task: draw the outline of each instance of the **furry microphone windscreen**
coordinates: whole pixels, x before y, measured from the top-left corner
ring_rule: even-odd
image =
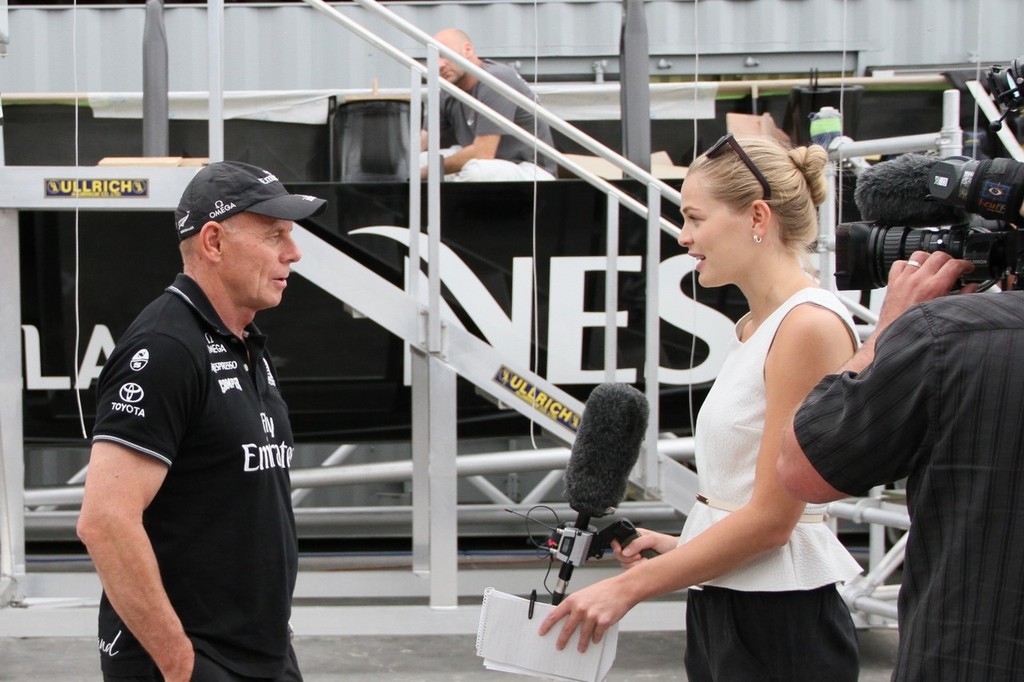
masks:
[[[908,153],[887,161],[881,162],[864,171],[858,179],[854,199],[863,220],[872,221],[884,227],[904,226],[911,227],[940,226],[966,223],[968,219],[967,213],[960,208],[932,200],[929,188],[930,173],[935,164],[942,159],[936,156]]]
[[[571,508],[581,514],[599,517],[612,512],[625,496],[629,475],[637,461],[649,418],[649,406],[645,395],[631,385],[619,383],[605,383],[594,388],[587,400],[565,473],[565,496]]]

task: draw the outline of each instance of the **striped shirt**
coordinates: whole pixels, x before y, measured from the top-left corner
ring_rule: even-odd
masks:
[[[813,390],[795,417],[795,431],[800,445],[820,475],[837,490],[860,495],[873,486],[906,478],[908,508],[912,521],[899,600],[900,649],[892,680],[940,682],[956,680],[1019,680],[1024,673],[1024,349],[1024,292],[945,297],[911,308],[879,337],[874,362],[861,373],[828,376]]]

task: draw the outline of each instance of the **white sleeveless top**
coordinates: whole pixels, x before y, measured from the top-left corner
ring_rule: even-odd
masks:
[[[757,458],[765,420],[766,398],[764,363],[779,326],[790,310],[801,304],[814,304],[835,312],[844,320],[856,340],[852,317],[835,295],[818,287],[809,287],[796,293],[771,314],[746,342],[739,341],[739,334],[749,315],[738,321],[724,365],[698,413],[695,430],[695,452],[700,491],[706,497],[722,501],[724,506],[743,507],[752,496]],[[703,584],[745,591],[787,591],[811,589],[853,578],[861,571],[860,566],[841,544],[825,522],[803,522],[796,525],[787,544],[760,556],[743,566]],[[727,516],[729,512],[697,502],[687,518],[678,544],[685,543]],[[805,514],[822,512],[825,505],[808,505]]]

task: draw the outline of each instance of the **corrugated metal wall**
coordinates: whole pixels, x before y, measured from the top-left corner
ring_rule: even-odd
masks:
[[[858,76],[877,66],[930,67],[936,65],[1005,62],[1024,52],[1018,29],[1024,25],[1024,1],[1010,0],[651,0],[646,3],[652,76],[685,77],[695,72],[752,78],[768,75],[837,71],[843,63]],[[471,34],[481,54],[505,61],[518,61],[528,78],[534,73],[534,54],[539,54],[541,79],[592,80],[595,62],[605,61],[609,79],[618,71],[618,45],[622,8],[620,0],[506,0],[498,2],[411,2],[384,4],[429,33],[450,26],[459,26]],[[300,3],[226,5],[226,90],[276,90],[368,87],[375,77],[382,87],[405,87],[409,81],[405,71],[319,12]],[[144,5],[9,8],[10,43],[7,57],[0,59],[0,92],[138,91],[142,81],[141,47]],[[171,91],[207,90],[207,25],[204,5],[168,5],[166,11]],[[389,28],[358,6],[342,2],[335,6],[417,57],[424,54],[414,41]]]

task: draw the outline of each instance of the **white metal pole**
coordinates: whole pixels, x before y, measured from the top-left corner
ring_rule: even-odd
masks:
[[[430,353],[437,353],[441,351],[440,266],[440,184],[443,172],[440,162],[439,57],[437,49],[433,46],[428,46],[427,54],[428,145],[428,218],[427,222],[428,244],[428,296],[427,337],[426,350]]]
[[[943,92],[943,123],[940,132],[939,149],[940,155],[944,158],[962,154],[963,134],[960,124],[960,91],[955,89],[949,89]]]
[[[18,211],[14,209],[0,209],[0,235],[6,247],[0,250],[0,278],[6,295],[0,298],[0,399],[0,491],[4,495],[0,502],[0,608],[22,600],[20,583],[26,570],[24,523],[24,465],[21,376],[22,357],[21,350],[21,326],[18,221]]]
[[[608,194],[606,204],[606,251],[605,306],[604,355],[604,381],[615,382],[617,373],[617,322],[619,302],[618,297],[618,263],[620,238],[619,223],[619,203],[615,196]]]
[[[836,186],[837,178],[841,178],[841,161],[835,161],[829,160],[825,167],[826,187],[826,195],[824,201],[818,210],[819,222],[819,229],[816,249],[819,256],[819,282],[822,287],[831,291],[835,291],[834,270],[835,227],[837,222],[836,201]]]
[[[208,127],[209,142],[208,157],[211,163],[224,160],[224,5],[223,0],[208,0],[208,42],[209,116]]]
[[[660,414],[659,407],[660,320],[659,307],[661,244],[660,216],[661,212],[661,192],[657,186],[650,184],[648,190],[647,247],[645,274],[645,363],[644,370],[645,392],[649,405],[649,419],[645,439],[646,447],[639,459],[640,467],[638,478],[645,489],[654,490],[659,487],[658,454],[658,445]]]
[[[410,69],[410,94],[409,139],[407,166],[409,170],[409,261],[407,276],[407,291],[414,300],[418,300],[420,260],[421,209],[422,191],[420,156],[422,119],[422,99],[420,93],[422,89],[422,73],[415,69]]]

